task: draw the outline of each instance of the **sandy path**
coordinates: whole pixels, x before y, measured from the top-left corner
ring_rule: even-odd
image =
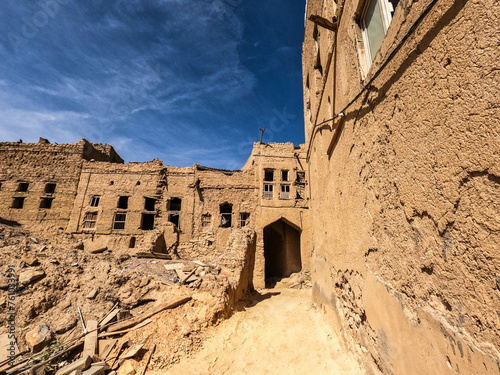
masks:
[[[262,296],[254,301],[255,305],[235,314],[216,328],[213,334],[206,342],[203,349],[189,358],[186,358],[165,373],[172,375],[205,374],[225,374],[229,375],[252,374],[306,374],[310,375],[329,374],[364,374],[354,360],[342,350],[335,334],[326,326],[322,316],[311,304],[311,290],[275,289],[261,292]]]

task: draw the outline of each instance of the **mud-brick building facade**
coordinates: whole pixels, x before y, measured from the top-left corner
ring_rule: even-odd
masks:
[[[183,258],[212,260],[216,256],[223,256],[232,229],[249,226],[256,231],[256,239],[253,283],[257,287],[264,287],[266,279],[285,276],[309,268],[310,246],[310,233],[308,224],[309,187],[305,167],[305,149],[289,143],[256,143],[250,157],[242,170],[231,171],[214,169],[197,165],[185,168],[166,166],[159,160],[141,163],[124,163],[111,146],[90,143],[83,139],[77,144],[54,145],[42,139],[38,144],[12,143],[1,143],[0,182],[1,205],[0,214],[1,219],[34,227],[58,226],[81,238],[86,246],[127,252],[144,251],[166,252]]]
[[[401,0],[308,0],[307,5],[305,35],[303,47],[303,72],[306,155],[311,185],[310,218],[312,245],[311,265],[315,300],[326,311],[331,325],[343,334],[349,348],[356,350],[371,374],[500,374],[500,170],[498,32],[500,4],[494,1],[446,0],[405,1]]]
[[[66,228],[72,209],[74,200],[83,166],[86,161],[95,160],[105,161],[109,164],[124,163],[111,146],[92,144],[83,139],[76,144],[51,144],[43,138],[36,144],[17,142],[10,142],[0,143],[0,218],[28,225],[42,224]]]

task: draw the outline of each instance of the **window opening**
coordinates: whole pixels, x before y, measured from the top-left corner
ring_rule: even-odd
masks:
[[[97,212],[87,212],[84,217],[83,225],[83,229],[95,229],[96,225],[97,217]]]
[[[274,179],[274,171],[271,169],[267,169],[266,168],[265,173],[264,181],[273,181]]]
[[[117,208],[124,209],[128,209],[128,203],[129,197],[127,196],[120,196],[118,202]]]
[[[25,182],[20,182],[22,183],[19,183],[17,191],[20,192],[27,192],[29,187],[29,183]]]
[[[22,209],[24,205],[25,197],[14,197],[13,199],[12,208],[17,209]]]
[[[281,181],[289,181],[289,171],[287,170],[282,170],[281,173]]]
[[[300,186],[296,186],[296,199],[304,199],[304,192],[305,190],[303,185],[298,185]]]
[[[182,200],[179,198],[172,198],[168,200],[168,205],[167,209],[170,211],[181,211]]]
[[[51,209],[54,198],[41,198],[41,200],[39,208],[44,209]]]
[[[368,67],[370,66],[381,46],[393,17],[395,9],[400,0],[372,0],[367,3],[361,19],[361,26],[363,34],[363,38],[366,51],[365,55],[367,60]]]
[[[264,184],[264,189],[263,198],[266,199],[273,199],[274,195],[273,190],[274,187],[273,184]]]
[[[315,62],[314,69],[317,69],[322,76],[323,74],[322,65],[321,65],[320,44],[320,33],[316,24],[313,31],[313,37],[315,41],[315,45],[316,57]]]
[[[54,183],[47,183],[45,186],[45,193],[49,194],[53,194],[55,192],[56,184]]]
[[[211,215],[209,214],[205,214],[203,215],[202,216],[202,227],[209,227],[211,223]]]
[[[280,190],[280,199],[290,199],[290,185],[281,185]]]
[[[169,199],[167,203],[168,217],[168,221],[172,223],[178,227],[180,230],[180,217],[181,211],[182,201],[180,198],[174,197]]]
[[[240,213],[240,227],[244,227],[247,226],[249,221],[250,215],[249,213]]]
[[[100,196],[93,196],[91,197],[90,206],[94,207],[98,207],[100,200]]]
[[[180,213],[176,212],[170,212],[168,215],[168,221],[172,223],[178,227],[179,229],[180,227]]]
[[[143,213],[142,216],[141,230],[153,230],[154,228],[154,220],[155,214],[151,214]]]
[[[226,228],[232,227],[232,205],[227,203],[220,206],[221,222],[221,227]]]
[[[136,237],[134,236],[130,238],[129,247],[130,248],[135,248],[136,241]]]
[[[145,202],[144,209],[147,211],[155,211],[155,209],[156,199],[154,198],[145,197]]]
[[[125,229],[126,213],[118,212],[120,213],[115,213],[114,221],[113,225],[113,229],[121,230]]]

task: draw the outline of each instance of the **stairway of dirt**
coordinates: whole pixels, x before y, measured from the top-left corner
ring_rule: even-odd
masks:
[[[217,327],[206,341],[202,350],[182,360],[167,371],[164,375],[209,374],[225,374],[229,375],[252,374],[353,374],[365,374],[350,354],[341,348],[338,337],[327,325],[321,313],[311,303],[311,289],[299,289],[276,288],[261,291],[260,295],[256,294],[248,307],[236,313]]]

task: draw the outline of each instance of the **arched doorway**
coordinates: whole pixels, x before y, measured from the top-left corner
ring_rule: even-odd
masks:
[[[265,268],[265,276],[266,280],[273,278],[280,278],[287,277],[296,272],[300,272],[302,268],[301,262],[300,243],[300,232],[286,221],[281,219],[264,227],[264,246]]]

